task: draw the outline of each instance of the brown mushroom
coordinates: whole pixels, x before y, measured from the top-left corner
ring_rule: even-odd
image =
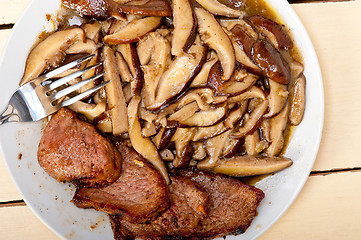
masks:
[[[113,132],[114,136],[128,131],[127,111],[127,107],[122,87],[118,72],[116,60],[114,51],[108,46],[103,47],[104,69],[105,73],[104,78],[105,81],[111,81],[105,87],[106,92],[107,96],[108,109],[110,109],[111,113]]]
[[[176,58],[170,64],[168,68],[164,73],[160,79],[157,88],[155,100],[148,108],[153,110],[158,109],[169,102],[173,100],[178,96],[189,86],[191,82],[200,70],[206,58],[206,52],[207,48],[201,44],[198,38],[188,52],[188,53]]]
[[[245,155],[243,156],[236,156],[230,159],[224,160],[219,160],[217,165],[212,169],[214,172],[221,173],[227,175],[236,177],[240,177],[260,175],[272,173],[286,168],[292,165],[292,160],[287,158],[275,157],[266,157]]]
[[[141,68],[139,57],[137,53],[136,47],[135,43],[132,43],[128,44],[121,44],[117,45],[116,49],[121,53],[124,59],[128,65],[130,71],[132,75],[131,82],[130,81],[131,86],[131,90],[132,96],[139,95],[140,93],[141,88],[144,81],[144,74]]]
[[[213,65],[218,61],[218,57],[216,53],[212,51],[211,53],[211,57],[205,62],[200,71],[191,83],[190,88],[203,87],[207,85],[207,81],[209,74],[210,71]]]
[[[277,46],[280,49],[284,50],[288,50],[293,48],[293,42],[291,38],[288,33],[283,26],[267,18],[257,15],[249,18],[248,19],[256,28],[270,39],[275,39],[275,41],[272,41],[276,47]]]
[[[152,31],[158,27],[161,23],[161,17],[146,17],[144,18],[135,20],[131,22],[123,28],[117,32],[114,33],[110,35],[106,35],[104,38],[104,42],[108,44],[119,44],[136,42],[137,41],[147,33]]]
[[[154,44],[154,49],[151,55],[150,62],[146,65],[142,65],[142,69],[144,74],[144,79],[143,86],[141,91],[143,102],[146,107],[153,104],[155,100],[155,98],[157,87],[162,76],[166,69],[168,61],[170,61],[170,45],[168,41],[162,36],[158,32],[153,32],[148,35],[152,40]]]
[[[265,100],[256,107],[252,112],[249,117],[249,118],[244,125],[245,126],[240,127],[237,131],[232,133],[232,137],[235,138],[240,138],[244,137],[248,134],[252,134],[257,128],[259,124],[260,123],[264,113],[266,112],[268,105],[268,100]]]
[[[80,28],[73,28],[68,30],[58,31],[50,35],[34,47],[29,54],[27,59],[26,64],[24,75],[20,83],[22,85],[39,76],[47,68],[51,67],[55,67],[64,59],[65,55],[65,50],[69,47],[76,42],[81,41],[85,41],[85,36],[84,31]]]
[[[144,138],[141,134],[141,126],[138,115],[139,104],[141,100],[139,96],[133,97],[128,106],[129,133],[129,137],[132,144],[133,148],[147,160],[152,163],[155,168],[159,171],[169,185],[170,181],[167,170],[164,163],[160,157],[159,153],[158,153],[157,149],[153,143],[149,138]]]
[[[252,56],[254,61],[262,70],[264,75],[273,80],[281,84],[288,84],[291,80],[291,75],[289,66],[282,56],[273,45],[268,42],[264,40],[258,39],[254,45],[253,43],[252,52]]]
[[[193,148],[190,142],[193,138],[195,129],[191,128],[177,128],[177,129],[171,140],[174,143],[176,151],[176,157],[173,162],[173,166],[176,167],[187,167],[190,160],[193,154],[194,149]]]
[[[69,106],[69,108],[73,111],[79,113],[83,115],[90,121],[92,121],[106,111],[106,102],[101,102],[97,104],[85,103],[81,101],[78,101]]]
[[[152,54],[154,50],[155,45],[153,39],[150,35],[151,34],[147,34],[146,36],[141,39],[140,40],[137,45],[137,51],[141,65],[147,65],[151,59]]]
[[[304,75],[302,74],[294,83],[291,89],[291,107],[289,119],[290,119],[290,123],[295,126],[300,124],[302,120],[304,113],[306,101],[306,80]]]
[[[195,18],[194,12],[189,0],[172,0],[173,7],[172,5],[173,11],[173,23],[174,27],[172,41],[172,47],[171,51],[172,55],[176,56],[180,56],[190,48],[194,41],[197,33],[197,22]]]
[[[269,108],[268,112],[264,115],[265,118],[269,118],[278,114],[284,107],[287,102],[289,93],[288,94],[287,86],[276,82],[270,79],[268,81],[270,88],[270,92],[267,97],[267,98],[269,102]]]
[[[206,140],[205,145],[206,150],[208,154],[208,158],[207,156],[203,161],[198,162],[197,167],[200,169],[211,169],[215,167],[216,166],[223,151],[223,148],[231,132],[231,130],[229,130],[215,137]]]
[[[178,122],[181,124],[188,126],[196,126],[200,127],[211,126],[223,119],[227,112],[227,108],[226,104],[223,104],[222,106],[209,109],[209,110],[204,111],[202,110],[193,114],[192,116],[184,120]]]
[[[215,15],[219,15],[229,17],[238,18],[242,18],[245,14],[245,12],[243,11],[231,8],[223,4],[216,0],[196,0],[200,5],[210,12]]]
[[[223,72],[222,80],[228,80],[233,73],[235,66],[235,55],[232,43],[228,36],[212,14],[208,12],[202,8],[195,8],[195,13],[197,17],[198,23],[198,30],[201,37],[202,41],[206,43],[208,46],[216,51],[222,66]]]
[[[264,151],[270,156],[277,156],[282,150],[284,146],[285,142],[285,131],[287,126],[289,115],[289,104],[286,104],[285,108],[277,115],[274,117],[270,119],[270,139],[271,143],[267,149]]]

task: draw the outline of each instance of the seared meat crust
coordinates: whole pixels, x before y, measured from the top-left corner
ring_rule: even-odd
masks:
[[[67,108],[61,108],[50,120],[45,129],[38,148],[38,160],[41,167],[51,176],[59,181],[64,181],[73,182],[78,185],[95,186],[104,186],[110,184],[116,180],[120,174],[122,157],[114,145],[107,139],[97,132],[94,126],[77,118],[76,114]]]
[[[171,175],[171,179],[172,183],[169,185],[170,197],[170,207],[156,218],[155,220],[142,224],[130,223],[118,216],[114,215],[110,215],[115,239],[134,239],[139,237],[143,239],[180,239],[188,237],[195,232],[199,223],[206,215],[206,207],[208,200],[208,196],[204,189],[194,182],[187,178],[179,176]]]
[[[257,208],[264,197],[264,193],[260,189],[244,184],[237,179],[223,175],[195,169],[191,170],[179,170],[175,173],[189,178],[197,183],[205,189],[209,197],[208,212],[208,216],[201,221],[192,239],[202,239],[210,237],[214,237],[223,236],[235,232],[244,232],[250,225],[257,213]]]
[[[84,208],[93,208],[97,210],[106,212],[110,214],[118,214],[128,221],[133,222],[142,222],[147,221],[156,216],[161,212],[168,208],[169,204],[169,199],[167,186],[163,178],[157,170],[132,148],[128,147],[121,141],[116,141],[116,145],[123,158],[122,172],[119,178],[112,184],[104,188],[78,188],[72,200],[77,207]]]

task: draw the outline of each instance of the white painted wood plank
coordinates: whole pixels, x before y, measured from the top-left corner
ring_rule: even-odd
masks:
[[[361,206],[360,202],[361,196],[361,172],[348,172],[344,173],[336,173],[325,176],[311,176],[299,196],[294,203],[275,225],[268,230],[259,240],[277,239],[281,240],[283,239],[302,240],[306,239],[329,240],[337,240],[342,239],[353,240],[357,240],[361,239],[361,227],[360,220]]]
[[[0,25],[3,24],[14,24],[18,19],[21,15],[24,10],[31,0],[0,0]]]
[[[360,42],[361,34],[361,28],[358,23],[361,22],[361,0],[333,3],[299,4],[292,5],[303,22],[314,44],[320,63],[323,77],[325,94],[325,116],[323,136],[318,156],[313,169],[317,170],[334,169],[348,167],[361,167],[358,155],[360,147],[359,141],[361,134],[361,83],[360,79],[361,73],[361,46]]]

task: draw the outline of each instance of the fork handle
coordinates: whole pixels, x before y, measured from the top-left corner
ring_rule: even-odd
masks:
[[[0,115],[0,125],[1,125],[8,122],[12,121],[14,120],[10,120],[11,117],[16,115],[14,111],[14,108],[9,104],[5,110],[6,111],[3,111]]]

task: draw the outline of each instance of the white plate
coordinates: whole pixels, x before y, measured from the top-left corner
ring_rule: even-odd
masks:
[[[113,239],[113,234],[107,216],[100,212],[76,208],[70,201],[74,192],[70,184],[62,184],[49,177],[38,164],[36,154],[44,123],[39,121],[38,123],[9,123],[0,127],[0,150],[9,172],[18,190],[27,204],[42,221],[61,238],[68,239]],[[305,65],[305,73],[307,81],[307,101],[306,110],[303,121],[295,130],[287,151],[285,155],[295,160],[293,166],[272,176],[268,177],[257,183],[257,187],[264,191],[266,196],[259,208],[259,214],[245,233],[238,236],[230,236],[226,239],[255,239],[268,229],[289,207],[300,191],[308,177],[317,153],[321,137],[323,123],[324,109],[323,86],[318,60],[308,35],[299,19],[286,0],[268,0],[291,30],[297,45],[303,54]],[[43,29],[47,14],[53,14],[59,5],[59,0],[33,0],[21,18],[15,25],[4,52],[0,65],[0,109],[5,108],[7,101],[16,89],[22,76],[25,62],[29,50],[35,41],[38,35]],[[18,154],[22,154],[21,161]]]

